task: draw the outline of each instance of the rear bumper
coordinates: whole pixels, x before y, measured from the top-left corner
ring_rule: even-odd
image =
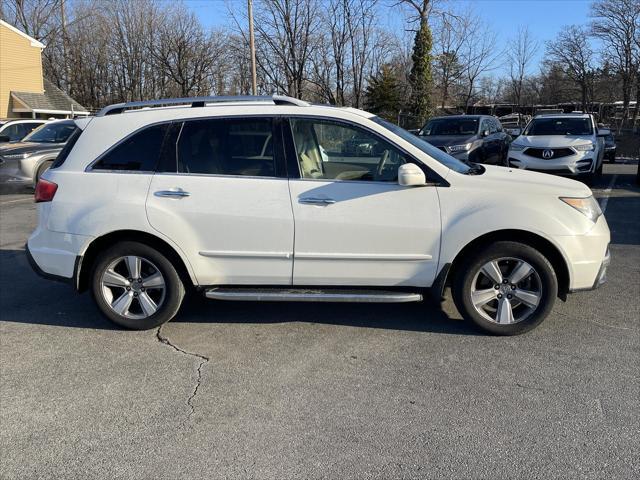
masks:
[[[27,257],[34,271],[39,275],[47,279],[64,282],[77,288],[77,280],[82,258],[81,252],[92,237],[55,232],[38,227],[30,237],[25,247]]]
[[[79,268],[81,257],[77,255],[74,267],[74,272],[73,276],[69,278],[61,275],[58,275],[45,272],[38,264],[31,253],[28,243],[25,246],[25,251],[29,264],[36,274],[43,278],[50,280],[61,282],[72,286],[76,289],[76,284],[77,272]]]

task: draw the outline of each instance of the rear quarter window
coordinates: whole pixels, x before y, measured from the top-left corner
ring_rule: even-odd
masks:
[[[70,136],[62,149],[54,161],[50,168],[56,168],[61,166],[66,160],[71,151],[82,133],[82,131],[80,128],[76,128],[74,132]]]
[[[92,167],[93,170],[132,171],[155,171],[157,165],[159,160],[163,142],[169,126],[169,124],[162,124],[148,127],[132,135],[106,152]]]

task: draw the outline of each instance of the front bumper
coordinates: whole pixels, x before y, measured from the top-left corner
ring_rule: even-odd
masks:
[[[570,176],[577,176],[589,174],[593,171],[596,158],[593,151],[581,152],[559,158],[545,159],[535,157],[528,155],[522,151],[516,151],[510,149],[508,155],[509,167]]]
[[[21,168],[21,160],[17,159],[2,159],[0,162],[0,183],[23,184],[28,184],[32,182],[32,178],[23,172]]]
[[[570,235],[554,237],[555,242],[565,258],[569,272],[569,292],[595,289],[606,281],[607,270],[610,263],[609,245],[610,241],[610,232],[605,217],[601,215],[592,229],[584,235]]]

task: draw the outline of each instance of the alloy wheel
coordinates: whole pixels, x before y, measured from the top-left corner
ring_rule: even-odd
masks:
[[[116,259],[108,265],[101,277],[100,284],[102,294],[105,301],[112,311],[121,316],[132,319],[144,319],[156,313],[165,300],[166,288],[165,280],[160,270],[148,259],[138,256],[124,256]]]
[[[510,257],[502,257],[485,263],[474,276],[471,285],[471,302],[476,311],[483,317],[491,322],[502,325],[522,322],[532,315],[537,309],[542,298],[542,284],[538,273],[533,266],[521,259]]]

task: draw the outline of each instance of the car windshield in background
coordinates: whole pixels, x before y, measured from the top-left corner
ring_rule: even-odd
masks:
[[[429,121],[423,129],[421,135],[429,136],[446,135],[473,135],[477,133],[479,120],[478,119],[454,118],[449,119],[436,119]]]
[[[524,133],[525,136],[560,135],[592,135],[592,130],[591,121],[587,118],[537,118],[532,121]]]
[[[470,166],[453,157],[439,149],[433,146],[424,140],[402,128],[379,117],[374,117],[372,120],[408,142],[428,155],[435,160],[456,172],[466,174],[471,170]]]
[[[21,141],[25,142],[50,143],[64,143],[77,128],[73,122],[67,123],[45,124],[36,129],[28,135]]]

